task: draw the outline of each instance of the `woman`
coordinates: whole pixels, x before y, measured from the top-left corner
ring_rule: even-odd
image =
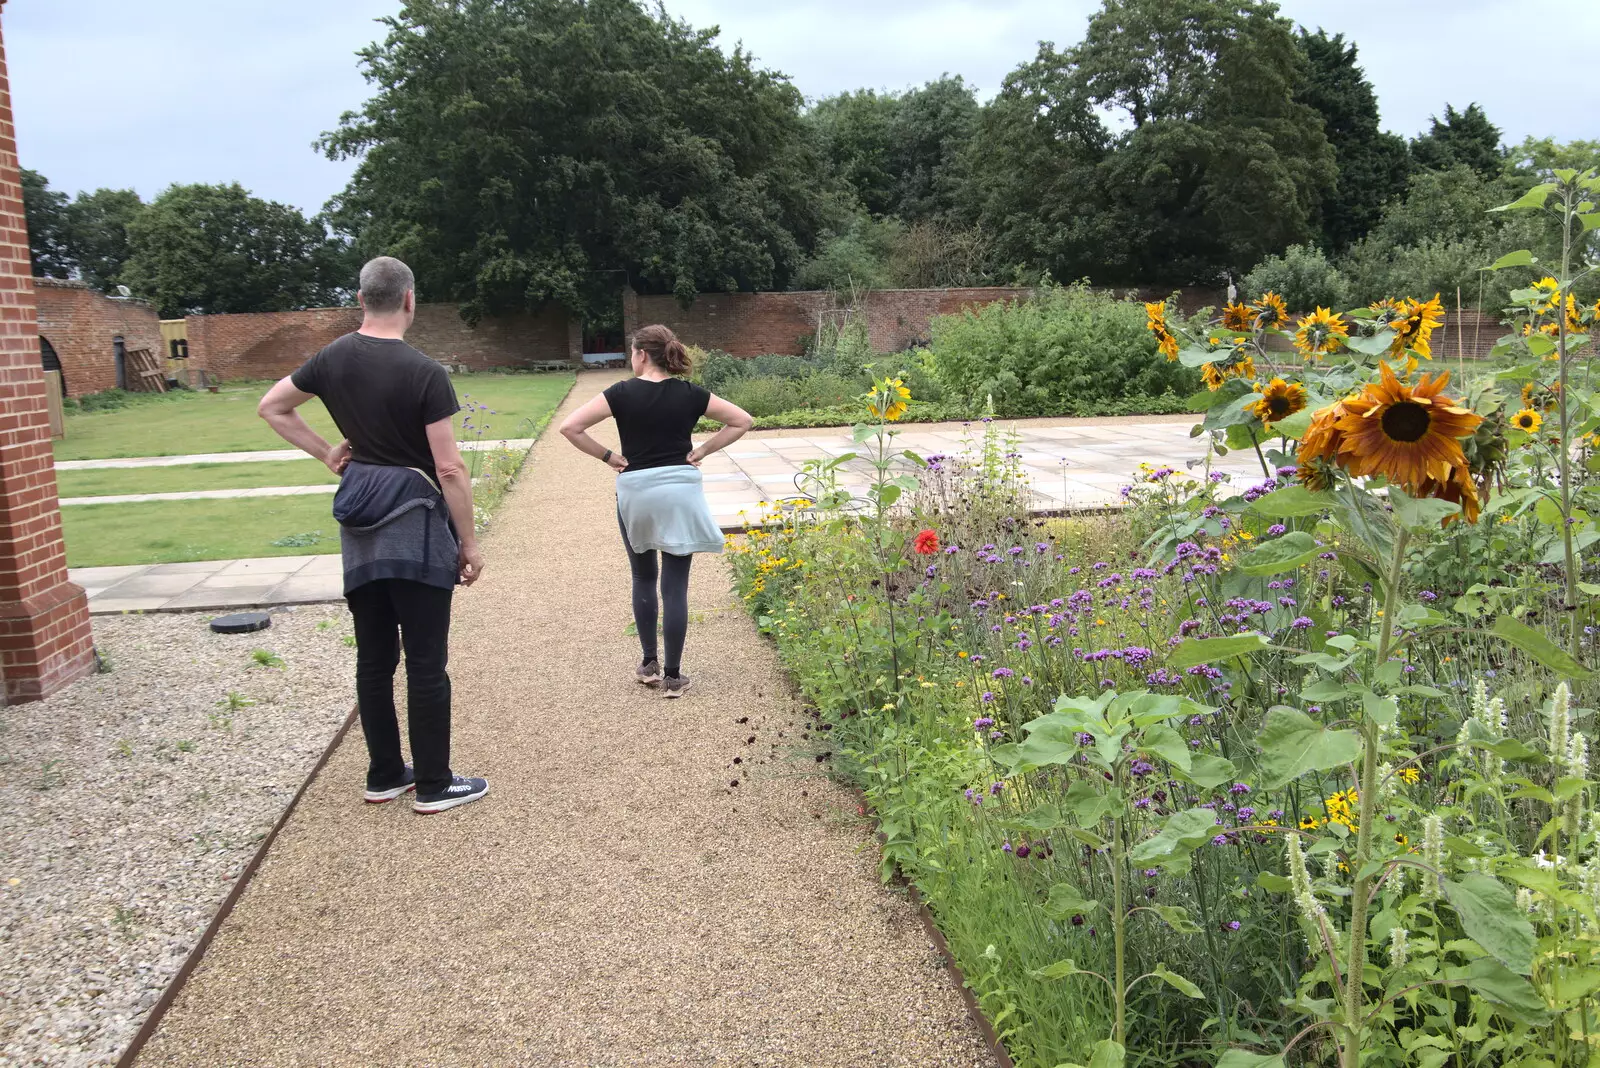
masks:
[[[660,687],[667,698],[681,697],[691,685],[680,665],[687,627],[689,575],[693,552],[720,552],[724,541],[705,498],[699,463],[747,433],[753,423],[749,413],[682,378],[690,369],[687,352],[669,328],[656,324],[637,331],[630,345],[633,378],[613,385],[566,418],[559,431],[581,451],[600,459],[617,471],[618,518],[632,573],[633,612],[642,650],[642,662],[635,674],[641,684]],[[617,420],[622,452],[610,450],[588,434],[588,429],[609,417]],[[691,431],[702,415],[724,426],[701,446],[692,446]],[[664,662],[657,657],[658,579],[665,650]]]

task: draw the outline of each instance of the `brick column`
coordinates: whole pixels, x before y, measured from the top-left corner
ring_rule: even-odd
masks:
[[[85,592],[68,581],[39,348],[35,301],[2,31],[0,31],[0,667],[7,704],[44,697],[93,669],[93,647]]]

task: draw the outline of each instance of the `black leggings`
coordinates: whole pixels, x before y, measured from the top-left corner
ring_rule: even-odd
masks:
[[[660,615],[665,647],[663,670],[667,676],[679,676],[688,620],[687,597],[692,556],[660,553],[661,562],[658,568],[656,551],[638,552],[633,550],[619,513],[619,528],[628,554],[632,576],[632,606],[644,661],[657,660],[658,579],[660,588]]]

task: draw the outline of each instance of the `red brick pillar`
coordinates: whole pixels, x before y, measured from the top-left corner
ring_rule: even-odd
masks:
[[[93,669],[93,645],[84,590],[68,581],[39,346],[34,293],[3,39],[0,31],[0,668],[7,703],[40,699]]]

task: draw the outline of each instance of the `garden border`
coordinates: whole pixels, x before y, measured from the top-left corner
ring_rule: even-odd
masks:
[[[115,1068],[131,1068],[207,951],[265,858],[267,853],[309,789],[358,718],[358,708],[354,705],[279,817],[235,879],[232,887],[217,909],[210,922],[147,1016],[145,1020],[115,1063]]]
[[[1016,1068],[1008,1051],[984,1012],[948,945],[947,941],[914,882],[902,874],[897,867],[897,878],[904,883],[910,900],[916,909],[925,930],[943,960],[946,969],[961,995],[970,1017],[979,1030],[998,1068]]]

